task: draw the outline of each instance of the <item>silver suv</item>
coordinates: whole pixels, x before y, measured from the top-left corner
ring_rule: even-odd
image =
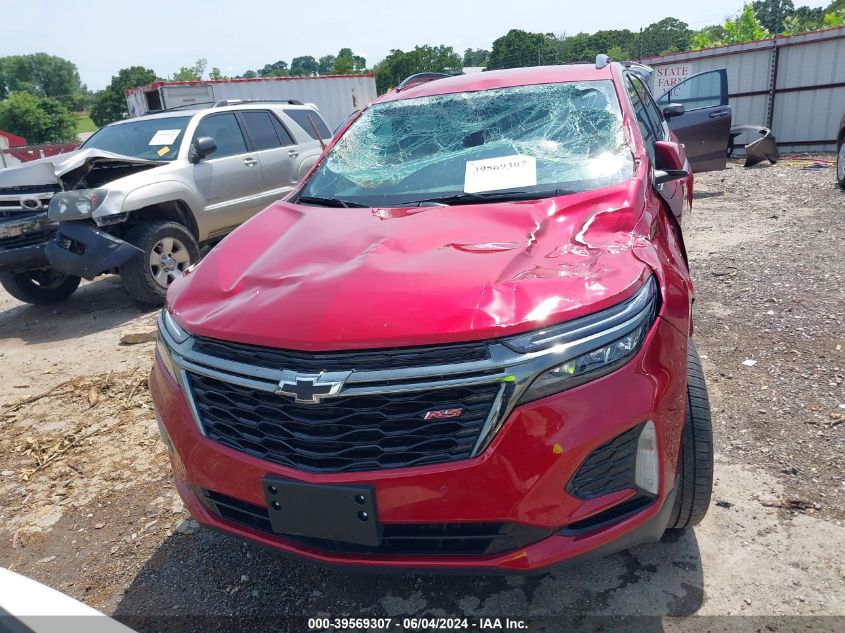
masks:
[[[317,161],[331,132],[315,107],[287,101],[242,103],[198,110],[176,110],[113,123],[97,131],[77,151],[0,170],[0,193],[16,199],[18,213],[8,212],[0,218],[0,282],[9,293],[25,302],[43,304],[61,300],[73,293],[82,278],[91,279],[106,272],[118,272],[131,296],[146,303],[161,303],[171,281],[199,258],[201,245],[211,244],[292,189]]]

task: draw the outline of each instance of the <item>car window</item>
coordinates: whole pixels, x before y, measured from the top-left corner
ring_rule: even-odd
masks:
[[[678,84],[659,98],[658,103],[662,104],[675,103],[683,104],[686,111],[689,111],[722,105],[722,74],[717,70],[700,74]]]
[[[276,129],[273,124],[270,113],[266,111],[245,111],[240,113],[243,119],[255,150],[262,150],[281,147],[281,144]]]
[[[647,115],[658,140],[664,140],[666,135],[663,123],[664,120],[661,112],[655,103],[649,91],[638,76],[632,74],[628,76],[639,94]]]
[[[626,78],[626,89],[630,100],[633,107],[638,126],[641,132],[645,146],[649,156],[653,158],[653,143],[657,140],[657,136],[638,91],[636,89],[629,75]]]
[[[301,196],[332,197],[370,206],[392,206],[469,193],[515,190],[524,193],[586,191],[617,184],[633,176],[633,158],[623,133],[621,107],[612,81],[605,80],[516,86],[388,101],[370,106],[346,129],[301,191]]]
[[[316,111],[308,109],[284,109],[285,114],[291,118],[316,141],[318,137],[314,130],[315,125],[321,138],[326,139],[331,138],[332,134],[327,125]],[[310,121],[313,121],[313,126]]]
[[[281,144],[283,146],[295,145],[296,143],[288,130],[279,120],[277,116],[272,115],[271,120]]]
[[[194,138],[205,136],[213,138],[217,145],[217,149],[211,154],[209,158],[219,158],[239,154],[246,153],[247,149],[243,134],[234,113],[223,113],[205,117],[197,127]]]

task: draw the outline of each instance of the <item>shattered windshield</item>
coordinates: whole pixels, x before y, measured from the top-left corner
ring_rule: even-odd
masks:
[[[141,119],[104,127],[91,136],[80,148],[84,149],[95,148],[141,159],[171,161],[176,157],[185,129],[191,117],[168,117],[149,119]]]
[[[624,139],[620,107],[612,81],[604,80],[521,86],[393,101],[372,105],[353,123],[299,193],[299,199],[341,200],[351,205],[390,206],[471,198],[509,192],[538,193],[537,197],[588,190],[615,184],[633,176],[633,157]]]

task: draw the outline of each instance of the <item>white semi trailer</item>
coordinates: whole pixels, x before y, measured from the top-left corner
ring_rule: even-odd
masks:
[[[125,90],[128,109],[131,117],[178,107],[208,107],[225,100],[292,100],[315,104],[323,117],[332,129],[343,121],[350,113],[371,103],[377,96],[374,76],[370,74],[291,77],[278,77],[189,81],[161,81]]]

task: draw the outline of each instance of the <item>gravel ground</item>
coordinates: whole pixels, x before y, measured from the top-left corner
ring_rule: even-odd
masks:
[[[0,360],[4,376],[0,391],[0,564],[35,578],[146,631],[214,628],[224,621],[195,618],[222,615],[287,621],[291,630],[306,630],[306,616],[564,616],[649,616],[648,630],[842,630],[845,619],[845,534],[843,527],[845,415],[843,339],[843,279],[845,194],[835,187],[833,169],[807,169],[808,161],[784,160],[776,166],[739,167],[700,176],[687,239],[697,289],[695,338],[705,366],[713,408],[717,457],[714,502],[702,526],[664,540],[551,575],[535,577],[459,577],[358,575],[315,568],[190,523],[174,490],[144,382],[154,344],[119,345],[121,332],[149,329],[155,316],[130,302],[115,279],[105,278],[83,286],[67,303],[47,308],[27,306],[0,295]],[[560,620],[545,623],[559,631]]]

